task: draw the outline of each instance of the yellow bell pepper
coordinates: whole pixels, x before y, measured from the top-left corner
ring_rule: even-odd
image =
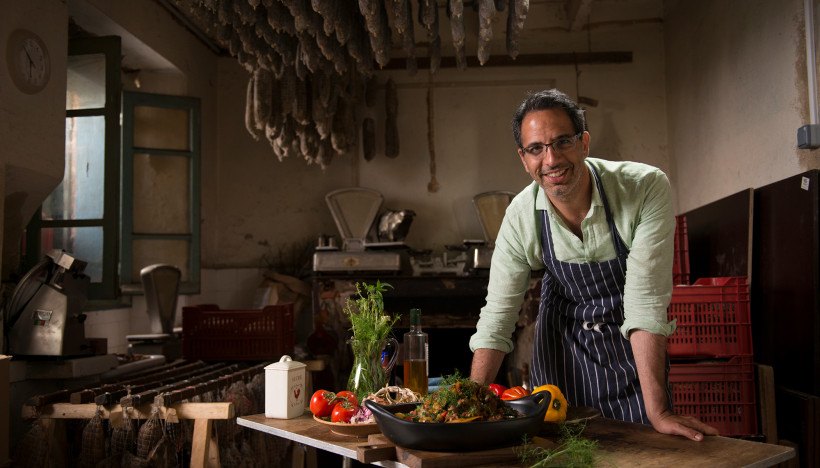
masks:
[[[549,422],[562,422],[566,420],[568,404],[561,390],[556,385],[546,384],[535,388],[532,393],[533,394],[543,391],[547,391],[551,396],[549,407],[544,417],[544,421]]]

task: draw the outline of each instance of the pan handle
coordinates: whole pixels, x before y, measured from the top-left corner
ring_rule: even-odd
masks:
[[[537,409],[536,414],[539,414],[542,421],[543,419],[549,409],[550,403],[552,399],[551,394],[547,391],[543,391],[513,400],[509,400],[505,403],[514,408],[520,407],[525,408],[532,408],[533,404]]]

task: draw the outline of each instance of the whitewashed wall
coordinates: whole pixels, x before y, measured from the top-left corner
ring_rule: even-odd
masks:
[[[705,0],[667,0],[665,29],[669,138],[669,148],[674,167],[672,175],[682,213],[750,187],[756,188],[811,169],[820,168],[820,152],[816,150],[801,150],[796,147],[797,128],[808,123],[807,83],[803,4],[802,0],[725,0],[717,2]]]

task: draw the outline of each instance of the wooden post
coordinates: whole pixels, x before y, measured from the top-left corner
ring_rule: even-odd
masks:
[[[758,395],[761,426],[761,431],[765,438],[767,443],[773,444],[777,444],[779,439],[778,436],[775,397],[775,385],[774,372],[772,367],[767,365],[757,364],[758,388]]]
[[[213,420],[209,419],[196,419],[194,425],[194,431],[192,439],[192,445],[191,468],[215,468],[220,466],[218,446],[212,432]]]

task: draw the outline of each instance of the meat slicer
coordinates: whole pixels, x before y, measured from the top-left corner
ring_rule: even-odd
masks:
[[[489,269],[495,243],[506,209],[515,195],[513,192],[503,191],[491,191],[479,194],[473,197],[473,201],[484,236],[484,241],[465,241],[469,248],[470,268],[475,269]]]
[[[383,197],[378,191],[365,188],[343,188],[327,194],[325,198],[342,240],[341,250],[334,245],[317,247],[313,260],[313,271],[318,272],[397,272],[401,270],[401,253],[390,249],[399,246],[404,242],[385,243],[367,242],[367,236],[377,217],[383,203]]]
[[[92,354],[92,349],[85,337],[84,323],[86,316],[81,311],[87,300],[87,290],[91,279],[83,273],[87,263],[73,257],[64,251],[55,249],[47,253],[45,258],[24,275],[18,283],[9,299],[5,308],[4,331],[8,339],[9,353],[13,355],[32,356],[79,356]]]

